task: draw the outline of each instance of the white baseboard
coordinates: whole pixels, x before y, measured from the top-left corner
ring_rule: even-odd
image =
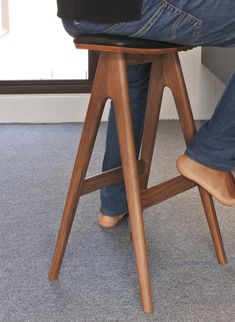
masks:
[[[88,94],[36,94],[32,95],[0,95],[0,123],[57,123],[80,122],[84,121],[90,95]],[[170,90],[166,89],[163,100],[160,119],[168,119],[173,120],[178,118],[173,99]],[[210,117],[211,111],[203,108],[194,108],[194,115],[195,119],[205,119]],[[108,101],[101,121],[107,121],[109,101]]]
[[[73,122],[83,122],[84,120],[90,95],[88,94],[34,94],[30,95],[0,95],[0,123],[50,123]],[[107,119],[107,110],[104,114],[104,119]]]
[[[90,94],[35,94],[31,95],[0,95],[0,123],[45,123],[78,122],[83,122],[84,120],[89,100]],[[175,111],[170,105],[174,106],[172,99],[168,93],[167,93],[164,98],[161,118],[166,119],[177,119],[177,115]],[[107,121],[109,100],[106,105],[102,120]]]

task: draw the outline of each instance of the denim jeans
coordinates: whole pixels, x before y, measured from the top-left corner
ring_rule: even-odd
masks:
[[[103,33],[119,35],[190,45],[235,47],[235,0],[230,0],[143,0],[141,19],[135,21],[112,24],[101,24],[84,21],[78,22],[64,19],[63,24],[69,34],[74,37],[82,33]],[[211,119],[202,125],[197,134],[187,148],[185,154],[202,164],[221,171],[230,171],[235,165],[235,74],[234,72],[217,107]],[[128,78],[133,120],[135,142],[137,156],[140,150],[150,70],[150,64],[141,65],[128,67]],[[101,190],[101,212],[110,216],[114,216],[127,211],[127,205],[124,184],[121,183]],[[102,170],[108,170],[121,164],[115,120],[114,110],[111,102],[106,141],[106,146]]]

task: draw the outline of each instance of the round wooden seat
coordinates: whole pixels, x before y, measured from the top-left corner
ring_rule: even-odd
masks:
[[[104,51],[124,53],[143,54],[160,54],[171,53],[189,50],[193,48],[192,46],[188,46],[164,42],[149,40],[131,37],[106,34],[82,34],[74,39],[74,41],[76,48],[92,50],[99,51]]]

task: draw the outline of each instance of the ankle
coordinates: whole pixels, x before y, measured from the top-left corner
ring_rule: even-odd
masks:
[[[125,212],[121,214],[116,216],[109,216],[105,214],[101,213],[99,216],[98,221],[100,226],[104,228],[112,228],[116,226],[122,219],[128,213],[126,212]]]

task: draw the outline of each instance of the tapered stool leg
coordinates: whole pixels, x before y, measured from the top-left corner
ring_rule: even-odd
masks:
[[[149,85],[148,93],[147,106],[145,116],[142,144],[140,156],[140,160],[144,161],[145,166],[144,173],[140,175],[141,186],[141,190],[145,190],[147,188],[149,177],[154,147],[157,131],[159,118],[162,99],[164,87],[163,78],[162,58],[160,56],[158,61],[152,63]]]
[[[109,79],[109,91],[115,107],[115,114],[119,140],[119,145],[123,169],[126,192],[131,226],[134,250],[136,259],[137,271],[140,287],[143,309],[145,313],[151,313],[153,310],[150,277],[148,266],[144,228],[140,192],[140,185],[137,167],[137,163],[136,152],[134,142],[132,122],[130,108],[130,104],[128,90],[127,76],[126,67],[123,54],[116,54],[112,56],[113,60],[112,69],[111,67],[112,72]]]
[[[94,83],[91,97],[81,137],[78,151],[73,171],[69,188],[59,232],[58,235],[49,275],[49,280],[57,280],[60,269],[69,236],[75,214],[81,191],[83,182],[85,177],[99,126],[106,98],[106,92],[107,78],[106,67],[106,63],[101,55]]]
[[[144,162],[144,172],[140,176],[140,184],[141,192],[147,188],[149,178],[152,159],[157,131],[158,124],[161,105],[164,87],[163,84],[162,69],[161,58],[159,61],[155,63],[152,63],[149,85],[147,102],[147,106],[146,108],[144,126],[142,143],[140,155],[140,160]],[[130,222],[128,221],[129,227],[130,238],[132,241],[132,235]]]
[[[165,73],[166,81],[171,89],[174,97],[180,121],[182,129],[184,134],[185,140],[187,144],[191,141],[196,132],[195,123],[193,118],[190,104],[183,76],[179,59],[178,54],[172,54],[168,56],[168,62],[166,66],[166,71]],[[224,248],[221,234],[218,222],[214,205],[213,200],[210,194],[205,190],[201,187],[199,187],[199,190],[202,202],[204,208],[210,231],[214,245],[218,260],[220,264],[226,264],[227,262],[226,254]]]

